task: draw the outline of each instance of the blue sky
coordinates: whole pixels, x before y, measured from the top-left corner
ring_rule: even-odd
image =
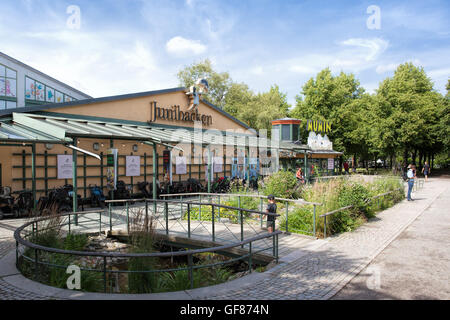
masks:
[[[423,67],[439,92],[445,93],[445,85],[450,74],[450,1],[355,1],[231,0],[225,1],[203,0],[98,0],[94,1],[58,0],[3,0],[0,12],[0,51],[36,68],[95,97],[160,89],[179,86],[176,74],[183,67],[207,58],[213,62],[216,72],[228,71],[235,82],[246,82],[255,92],[266,91],[275,83],[288,95],[289,102],[293,104],[304,83],[324,68],[329,67],[333,73],[354,73],[368,92],[374,92],[381,80],[392,76],[397,65],[409,61]],[[72,5],[80,7],[80,28],[69,28],[71,15],[66,9]],[[374,12],[367,9],[375,4],[380,10],[379,29],[369,28],[367,24]]]

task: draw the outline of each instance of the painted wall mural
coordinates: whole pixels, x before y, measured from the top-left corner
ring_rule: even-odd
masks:
[[[76,99],[72,97],[50,87],[40,82],[33,80],[32,78],[26,77],[25,80],[25,98],[28,100],[35,100],[45,102],[52,102],[59,103],[75,101]]]

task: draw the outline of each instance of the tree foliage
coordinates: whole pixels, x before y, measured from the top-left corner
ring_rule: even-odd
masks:
[[[305,127],[306,120],[326,120],[332,124],[332,131],[328,134],[335,150],[343,152],[345,157],[355,156],[362,160],[390,159],[394,166],[397,158],[407,161],[409,156],[414,163],[418,154],[420,163],[441,152],[446,152],[448,157],[450,141],[450,79],[447,85],[447,95],[444,97],[433,89],[433,83],[422,68],[409,63],[399,65],[393,76],[382,81],[374,94],[367,94],[355,75],[342,72],[334,76],[329,68],[325,68],[305,83],[296,97],[296,106],[291,111],[285,95],[275,83],[267,92],[255,93],[244,83],[235,83],[227,72],[218,73],[214,70],[210,61],[207,59],[186,67],[177,74],[182,86],[189,87],[199,78],[207,78],[210,85],[210,91],[205,98],[254,129],[267,129],[270,136],[271,120],[288,117],[301,119]],[[305,143],[308,136],[304,126],[300,136]]]

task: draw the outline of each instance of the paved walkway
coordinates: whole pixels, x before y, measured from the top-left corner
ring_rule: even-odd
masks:
[[[403,232],[358,275],[349,282],[333,299],[410,299],[417,300],[439,299],[446,300],[450,299],[450,209],[450,191],[448,186],[430,206]],[[450,185],[450,176],[448,180]]]
[[[128,299],[237,299],[247,300],[274,299],[288,300],[305,299],[328,299],[332,297],[344,287],[425,211],[430,208],[442,194],[449,194],[450,180],[434,179],[421,190],[412,194],[417,200],[412,202],[404,201],[389,209],[380,213],[372,220],[356,230],[325,240],[317,240],[283,257],[277,266],[264,273],[257,273],[217,286],[184,291],[180,292],[148,295],[111,295],[83,293],[47,287],[23,278],[14,267],[14,251],[9,251],[12,247],[12,227],[10,223],[0,222],[0,272],[0,299],[109,299],[113,298]],[[10,220],[19,225],[24,221]]]

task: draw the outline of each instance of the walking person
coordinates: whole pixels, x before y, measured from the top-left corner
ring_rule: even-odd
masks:
[[[408,182],[408,187],[407,200],[409,201],[413,201],[413,199],[411,197],[411,193],[414,185],[414,181],[416,177],[415,168],[415,166],[410,164],[407,168],[408,169],[407,174]]]
[[[424,167],[422,169],[422,173],[423,173],[425,177],[425,181],[428,181],[428,176],[430,172],[431,172],[430,167],[427,162],[425,162]]]
[[[349,164],[346,162],[344,162],[345,175],[346,173],[348,176],[349,172]]]
[[[276,214],[277,208],[276,201],[274,195],[270,194],[267,198],[268,199],[268,203],[266,211],[268,213]],[[269,233],[272,233],[275,229],[275,222],[276,216],[274,215],[268,215],[267,218],[267,226]]]

